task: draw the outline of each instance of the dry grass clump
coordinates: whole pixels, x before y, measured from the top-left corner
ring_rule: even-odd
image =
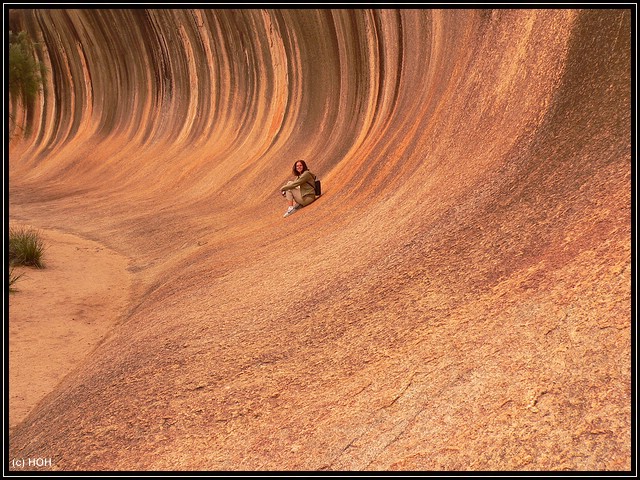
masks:
[[[19,265],[40,268],[44,268],[43,257],[45,246],[40,232],[34,228],[28,227],[10,227],[9,234],[9,290],[14,291],[14,285],[24,273],[17,273],[15,267]]]
[[[9,238],[9,259],[10,265],[17,265],[32,266],[38,268],[45,268],[42,259],[44,252],[44,242],[39,231],[30,227],[10,227]]]

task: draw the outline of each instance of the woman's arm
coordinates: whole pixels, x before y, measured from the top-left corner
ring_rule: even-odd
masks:
[[[313,186],[314,179],[310,171],[308,169],[296,180],[280,188],[284,191],[288,190],[293,189],[305,183],[309,183]]]

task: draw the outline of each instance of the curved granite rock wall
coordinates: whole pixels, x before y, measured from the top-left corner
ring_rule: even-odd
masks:
[[[27,138],[13,137],[9,159],[11,217],[62,229],[102,242],[130,257],[135,283],[129,312],[107,340],[12,432],[10,456],[48,458],[58,470],[388,470],[613,470],[630,468],[630,18],[630,10],[169,10],[17,9],[9,12],[12,31],[26,30],[41,43],[40,57],[50,68],[47,89],[31,111],[13,111]],[[325,196],[295,215],[282,220],[285,205],[277,192],[301,157],[323,181]]]

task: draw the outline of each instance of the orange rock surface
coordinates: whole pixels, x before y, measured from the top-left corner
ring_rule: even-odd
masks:
[[[12,106],[17,123],[9,149],[9,220],[90,240],[127,260],[125,304],[113,310],[109,331],[11,428],[8,460],[10,470],[161,471],[481,471],[617,471],[631,468],[631,9],[372,10],[202,9],[16,9],[8,12],[11,31],[26,30],[40,45],[38,56],[50,68],[45,92],[28,111]],[[279,193],[297,159],[304,159],[323,182],[324,196],[289,218],[281,217],[287,207]],[[30,468],[15,459],[50,459]],[[89,255],[84,266],[90,283],[93,264]],[[46,335],[47,311],[42,311],[42,335]],[[21,320],[10,310],[10,324]]]

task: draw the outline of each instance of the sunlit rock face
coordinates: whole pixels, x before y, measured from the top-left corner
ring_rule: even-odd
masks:
[[[8,15],[12,31],[27,30],[39,44],[38,56],[50,69],[44,93],[26,113],[17,104],[9,157],[10,218],[95,239],[129,257],[134,284],[129,307],[110,334],[10,435],[10,458],[51,458],[45,470],[618,470],[630,469],[630,295],[631,289],[630,10],[524,10],[44,9],[15,9]],[[289,218],[281,218],[286,206],[279,192],[299,158],[323,181],[324,196]]]

